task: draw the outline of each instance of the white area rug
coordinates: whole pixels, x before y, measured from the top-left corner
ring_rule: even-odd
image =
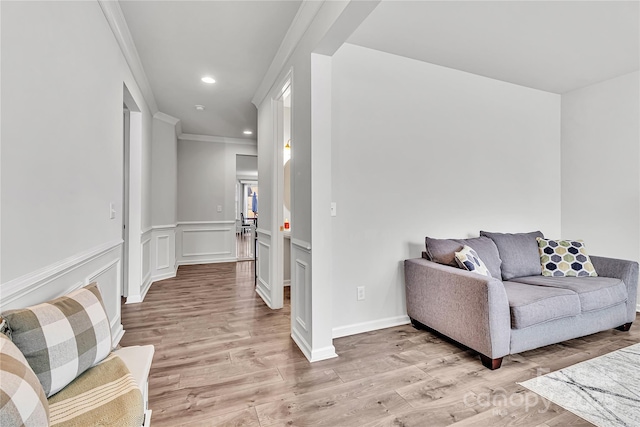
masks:
[[[640,427],[640,343],[629,347],[526,381],[519,384],[577,415],[599,427],[621,426]]]

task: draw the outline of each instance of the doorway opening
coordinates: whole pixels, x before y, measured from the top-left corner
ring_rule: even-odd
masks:
[[[274,150],[275,155],[274,168],[275,187],[274,196],[274,222],[273,255],[274,261],[272,278],[273,282],[271,297],[272,308],[283,308],[285,292],[285,286],[291,285],[291,247],[292,231],[295,226],[292,198],[292,183],[290,171],[294,161],[294,142],[292,138],[292,97],[293,93],[291,72],[283,82],[281,91],[274,101],[275,119]],[[290,297],[290,292],[286,292],[286,296]]]
[[[236,257],[238,261],[255,261],[256,245],[256,231],[258,224],[259,194],[258,183],[257,156],[247,155],[236,155],[236,198],[235,209],[236,213],[235,217],[236,221]]]
[[[123,194],[121,210],[123,243],[121,263],[121,295],[126,298],[126,303],[138,303],[142,301],[141,278],[141,261],[142,255],[139,234],[141,228],[142,214],[141,198],[142,192],[142,113],[126,85],[123,83]]]

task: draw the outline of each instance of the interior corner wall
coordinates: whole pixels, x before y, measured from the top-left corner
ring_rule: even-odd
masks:
[[[152,226],[175,225],[177,221],[177,139],[175,125],[171,124],[159,119],[153,118],[152,170]]]
[[[382,52],[346,44],[333,56],[332,143],[332,200],[337,203],[337,215],[333,220],[333,337],[348,335],[407,322],[403,275],[403,259],[421,256],[425,236],[444,238],[477,236],[480,230],[511,232],[543,231],[545,235],[556,236],[560,234],[560,96]],[[365,301],[356,301],[358,286],[365,286]]]
[[[635,72],[580,89],[562,95],[562,238],[584,239],[590,254],[600,255],[640,261],[640,72]]]
[[[1,225],[3,306],[20,295],[32,301],[62,293],[89,280],[98,280],[106,304],[115,307],[109,318],[120,325],[119,310],[120,303],[123,179],[123,82],[127,86],[141,111],[141,199],[142,228],[151,226],[150,181],[151,113],[139,89],[99,4],[95,2],[1,2],[1,78],[2,92]],[[110,203],[115,206],[115,219],[110,218]],[[139,235],[143,230],[132,230]]]
[[[257,149],[255,145],[198,141],[178,139],[178,150],[177,176],[178,184],[178,229],[176,237],[176,256],[179,264],[189,264],[232,261],[236,260],[235,245],[235,203],[236,181],[236,154],[257,155]]]
[[[151,163],[152,175],[151,185],[152,195],[152,230],[150,234],[149,249],[150,281],[153,282],[175,276],[177,272],[176,243],[177,211],[177,146],[176,125],[155,117],[153,123],[152,159]]]

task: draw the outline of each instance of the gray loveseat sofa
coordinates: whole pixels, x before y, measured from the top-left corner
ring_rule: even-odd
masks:
[[[597,277],[543,277],[537,239],[543,235],[539,232],[514,234],[481,232],[480,238],[452,240],[426,238],[426,250],[421,258],[404,260],[407,311],[413,325],[418,328],[426,327],[446,336],[478,352],[484,365],[491,369],[499,369],[504,356],[614,328],[627,332],[636,316],[636,300],[638,281],[638,262],[591,256],[591,262],[597,273]],[[466,246],[473,248],[486,265],[492,277],[484,276],[458,267],[453,254]]]

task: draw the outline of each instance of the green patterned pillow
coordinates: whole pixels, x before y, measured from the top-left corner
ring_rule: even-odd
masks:
[[[593,265],[585,248],[585,243],[581,240],[553,240],[537,238],[542,269],[542,276],[564,277],[567,276],[589,277],[587,276],[596,277],[597,274]]]

